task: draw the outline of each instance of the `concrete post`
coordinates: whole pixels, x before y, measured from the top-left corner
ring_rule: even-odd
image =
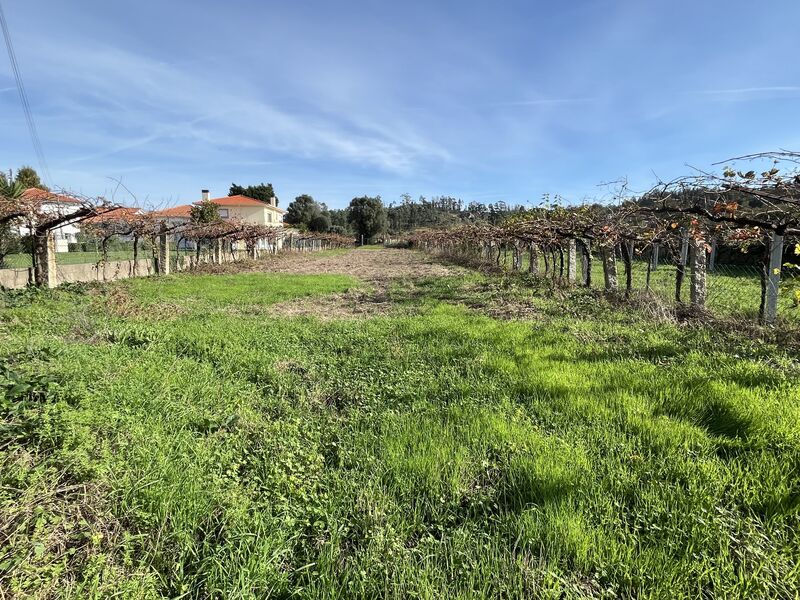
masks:
[[[684,228],[680,229],[681,241],[681,249],[678,263],[676,269],[675,301],[679,303],[683,302],[682,297],[683,283],[685,279],[686,269],[688,260],[689,238],[688,231]]]
[[[686,266],[688,258],[689,240],[688,232],[685,229],[681,229],[681,245],[680,264]]]
[[[211,264],[222,264],[222,254],[223,254],[221,245],[222,239],[216,239],[211,242],[212,249],[211,256]]]
[[[651,270],[656,270],[658,266],[659,262],[659,258],[660,244],[654,241],[652,251],[652,257]]]
[[[586,288],[591,287],[592,281],[592,275],[591,271],[592,267],[592,256],[591,239],[581,239],[583,247],[581,254],[582,264],[581,268],[582,272],[582,283]]]
[[[613,247],[610,248],[603,248],[602,251],[603,266],[605,283],[605,289],[608,291],[616,291],[618,288],[618,283],[615,252]]]
[[[538,254],[536,244],[530,244],[529,251],[529,272],[531,275],[538,276],[539,274]]]
[[[513,249],[513,260],[512,267],[514,271],[519,271],[521,268],[522,256],[519,244],[515,242]]]
[[[34,271],[34,283],[38,286],[52,288],[57,286],[57,272],[55,239],[52,231],[48,231],[42,234],[34,236],[34,249],[36,261]]]
[[[169,275],[171,266],[170,263],[169,235],[162,229],[158,239],[158,273],[164,275]]]
[[[711,238],[711,249],[710,253],[708,257],[708,272],[714,272],[716,263],[717,247],[718,242],[716,237]]]
[[[707,260],[706,249],[704,240],[694,240],[692,244],[691,253],[691,277],[690,300],[692,306],[696,308],[701,308],[705,307],[707,287]]]
[[[577,275],[577,256],[576,241],[574,238],[570,238],[567,242],[567,279],[571,284],[575,283]]]
[[[770,243],[770,256],[767,276],[766,297],[763,320],[765,324],[771,324],[775,322],[777,315],[779,288],[783,258],[783,248],[784,236],[772,233]]]

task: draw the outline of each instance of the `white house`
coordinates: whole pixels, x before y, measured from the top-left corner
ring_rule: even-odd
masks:
[[[219,207],[220,217],[224,220],[231,219],[263,226],[283,227],[283,217],[286,211],[277,207],[275,200],[268,203],[245,196],[239,195],[210,199],[208,190],[202,190],[202,199],[194,204],[204,201],[211,201]],[[168,224],[173,226],[187,223],[191,220],[190,211],[193,204],[178,206],[155,212],[154,215],[164,219]]]
[[[36,188],[28,188],[22,193],[21,200],[38,203],[40,211],[45,214],[56,215],[68,214],[81,206],[81,201],[73,197],[57,194]],[[53,230],[57,252],[67,252],[69,243],[76,242],[79,229],[76,223],[67,223]],[[18,234],[23,236],[31,233],[26,223],[18,226]]]

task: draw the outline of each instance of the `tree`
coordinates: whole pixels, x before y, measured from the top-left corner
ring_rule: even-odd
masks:
[[[322,208],[310,195],[304,194],[297,197],[291,202],[287,208],[287,212],[284,216],[284,222],[291,225],[295,225],[302,229],[311,229],[311,222],[322,215]]]
[[[363,237],[365,243],[371,242],[374,236],[384,232],[387,227],[387,217],[386,210],[380,197],[364,197],[354,198],[349,205],[347,213],[348,221],[358,235]]]
[[[309,224],[309,230],[313,232],[324,233],[330,231],[332,225],[330,217],[327,214],[323,213],[314,218]]]
[[[275,206],[278,206],[278,199],[271,183],[261,183],[259,185],[244,187],[232,182],[229,192],[229,196],[242,195],[270,204],[274,198]]]
[[[22,240],[12,227],[11,222],[5,222],[0,225],[0,268],[5,267],[5,259],[7,255],[17,253],[22,251]],[[14,200],[20,197],[24,191],[23,186],[17,181],[10,183],[7,179],[4,174],[0,173],[0,196],[9,200]]]
[[[16,199],[20,197],[26,188],[18,181],[18,177],[14,182],[9,182],[4,173],[0,173],[0,197],[11,199]]]
[[[221,220],[220,217],[218,205],[210,201],[201,201],[200,203],[193,205],[190,209],[190,215],[192,223],[197,224],[204,224],[213,223]]]
[[[46,191],[50,191],[48,187],[44,185],[35,169],[29,166],[22,166],[17,172],[15,178],[15,183],[19,183],[24,189],[33,188],[38,188]]]

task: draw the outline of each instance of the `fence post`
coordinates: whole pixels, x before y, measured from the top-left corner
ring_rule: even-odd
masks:
[[[521,261],[522,257],[519,243],[515,242],[513,249],[513,260],[512,267],[514,271],[519,271],[521,268]]]
[[[715,272],[717,250],[717,246],[718,242],[716,237],[712,237],[711,242],[711,249],[710,253],[708,257],[708,264],[707,268],[708,272]]]
[[[592,284],[592,275],[591,271],[592,267],[591,243],[591,239],[587,238],[581,239],[582,245],[582,282],[585,287],[590,288]]]
[[[681,250],[676,270],[675,291],[675,301],[678,303],[682,303],[682,288],[686,269],[688,254],[688,247],[689,239],[688,232],[685,228],[681,228]]]
[[[685,229],[681,229],[681,248],[680,261],[682,265],[686,265],[688,260],[689,240],[688,231]]]
[[[654,241],[652,249],[652,256],[651,269],[656,270],[658,266],[659,258],[659,254],[660,244]]]
[[[618,288],[617,272],[616,265],[615,249],[613,246],[610,248],[602,248],[603,267],[605,282],[605,289],[608,291],[616,291]]]
[[[37,286],[42,286],[50,288],[56,287],[57,283],[57,274],[55,238],[52,232],[49,230],[41,234],[34,234],[34,249],[36,261],[34,267],[34,281]]]
[[[765,324],[772,324],[776,320],[777,315],[779,288],[783,256],[783,248],[784,236],[772,232],[770,242],[770,253],[767,277],[766,298],[764,314],[763,320]]]
[[[707,260],[705,242],[704,240],[695,240],[692,245],[691,258],[691,277],[690,300],[692,306],[696,308],[702,308],[705,306],[707,285]]]
[[[577,255],[576,240],[570,237],[567,241],[567,279],[570,284],[575,283],[577,275]]]
[[[159,253],[158,264],[158,273],[164,275],[168,275],[170,272],[169,238],[169,236],[165,230],[164,232],[165,227],[163,227],[158,239],[158,249]]]
[[[539,274],[538,255],[537,248],[535,244],[531,243],[529,247],[529,272],[531,275],[538,276]]]

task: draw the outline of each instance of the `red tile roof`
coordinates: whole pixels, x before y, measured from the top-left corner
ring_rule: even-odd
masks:
[[[37,188],[28,188],[23,192],[21,197],[26,200],[35,200],[41,202],[72,204],[78,204],[82,203],[79,199],[68,196],[58,194]]]
[[[234,195],[236,196],[231,196],[213,199],[209,200],[219,206],[256,206],[261,207],[268,206],[267,204],[258,200],[242,195]]]
[[[118,207],[101,213],[95,216],[85,219],[85,222],[94,223],[98,223],[108,221],[130,219],[142,214],[141,210],[137,208],[123,207]]]
[[[253,207],[268,208],[284,214],[286,211],[277,207],[269,205],[264,202],[242,195],[234,195],[225,197],[210,199],[210,201],[220,207]],[[192,205],[182,205],[154,212],[153,214],[158,217],[189,218]],[[202,201],[198,201],[193,204],[196,205]]]
[[[273,206],[259,200],[242,195],[234,195],[225,197],[210,199],[210,201],[221,207],[254,206],[252,207],[270,208],[284,214],[286,211],[275,206]],[[194,204],[197,204],[201,201],[199,201]]]
[[[176,218],[190,218],[190,210],[192,205],[182,205],[158,211],[154,211],[153,215],[157,217],[163,217],[167,218],[171,217]]]

